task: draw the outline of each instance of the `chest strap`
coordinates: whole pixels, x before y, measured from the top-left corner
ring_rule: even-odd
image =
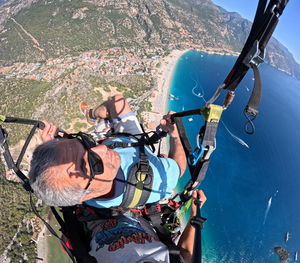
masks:
[[[143,137],[137,142],[133,142],[129,143],[123,142],[115,142],[107,146],[108,148],[113,149],[119,147],[123,148],[130,147],[139,147],[139,161],[131,167],[130,171],[127,178],[126,185],[126,189],[123,198],[122,203],[119,205],[122,207],[133,208],[137,207],[144,206],[147,202],[151,193],[153,182],[153,171],[149,163],[148,157],[145,152],[145,144],[143,141]]]

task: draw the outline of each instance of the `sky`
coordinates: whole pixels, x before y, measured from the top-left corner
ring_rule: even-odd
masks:
[[[287,47],[288,49],[293,55],[296,61],[300,64],[300,4],[300,0],[289,0],[289,1],[283,13],[280,18],[277,26],[273,35],[276,39],[280,41],[283,45]],[[253,22],[258,2],[258,0],[211,0],[216,4],[222,7],[228,11],[232,11],[239,13],[243,17]]]

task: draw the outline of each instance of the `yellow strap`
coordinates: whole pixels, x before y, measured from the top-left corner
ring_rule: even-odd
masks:
[[[181,210],[180,215],[185,215],[187,211],[190,207],[192,203],[192,199],[193,198],[189,199],[185,205]]]
[[[0,115],[0,121],[4,122],[6,118],[6,116],[2,115]]]
[[[134,208],[138,203],[140,200],[142,195],[144,182],[146,178],[147,174],[139,172],[137,174],[137,178],[138,182],[137,182],[135,190],[134,195],[131,202],[128,207],[130,208]]]
[[[208,116],[206,116],[206,120],[209,122],[219,122],[220,119],[222,114],[223,108],[222,106],[218,105],[210,104],[208,107],[209,111],[208,112]]]

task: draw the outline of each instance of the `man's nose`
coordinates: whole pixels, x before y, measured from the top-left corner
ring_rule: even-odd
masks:
[[[90,149],[92,150],[97,153],[97,154],[101,156],[101,155],[105,155],[108,149],[107,146],[103,145],[98,145]]]

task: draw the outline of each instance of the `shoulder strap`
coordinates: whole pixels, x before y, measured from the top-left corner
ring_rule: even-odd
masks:
[[[148,157],[145,152],[146,140],[144,135],[141,135],[141,138],[134,137],[137,142],[113,142],[107,145],[108,148],[113,149],[118,148],[135,147],[139,147],[139,162],[132,166],[128,175],[126,183],[126,188],[125,192],[123,196],[123,200],[120,206],[122,207],[131,208],[137,207],[145,205],[151,193],[153,182],[153,171],[149,163]],[[114,134],[113,137],[120,136],[125,136],[122,134]],[[128,137],[132,137],[131,135],[125,134]]]
[[[139,162],[132,167],[128,176],[126,184],[126,189],[124,195],[123,200],[120,206],[125,207],[132,208],[145,205],[151,193],[153,182],[153,171],[149,163],[148,158],[145,152],[144,144],[139,146],[140,153],[139,158]]]

